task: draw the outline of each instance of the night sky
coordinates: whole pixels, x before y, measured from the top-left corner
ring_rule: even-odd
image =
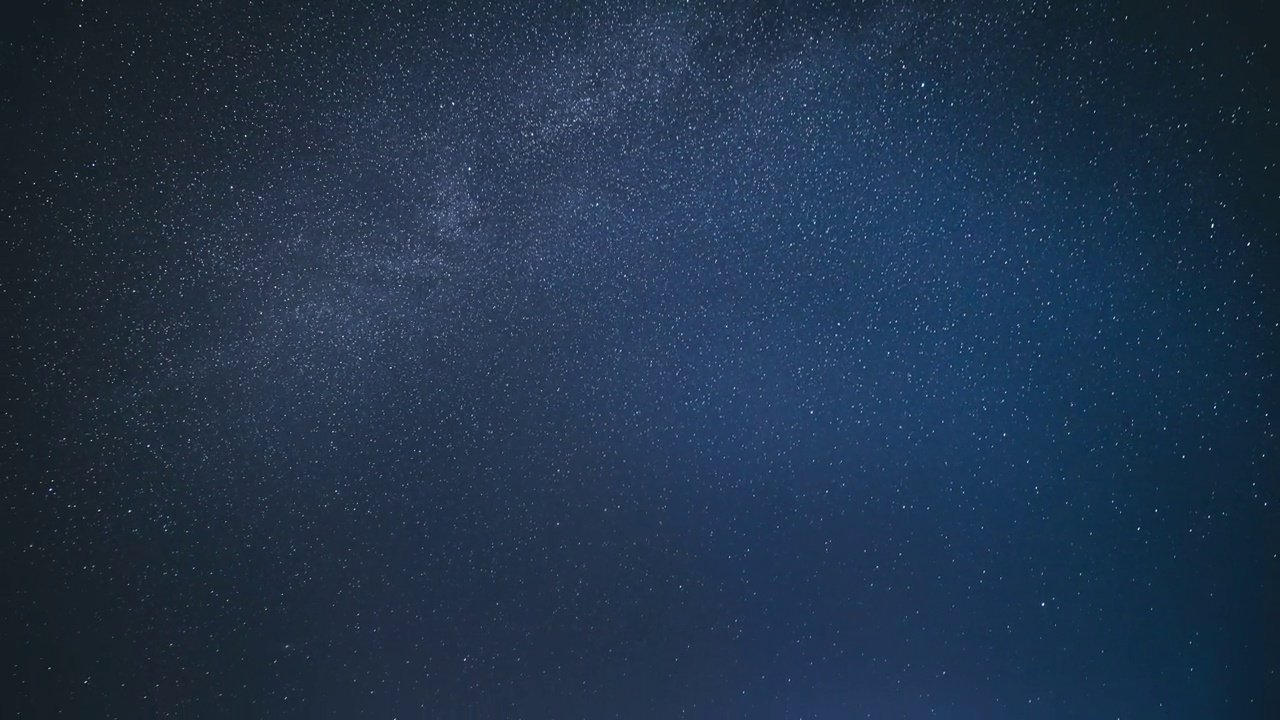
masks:
[[[610,2],[534,4],[317,2],[45,3],[6,13],[0,57],[0,279],[3,409],[0,425],[0,716],[28,718],[729,719],[1280,718],[1280,287],[1280,141],[1274,25],[1261,10],[1225,2]]]

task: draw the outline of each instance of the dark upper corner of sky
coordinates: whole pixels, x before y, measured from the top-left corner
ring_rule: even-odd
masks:
[[[597,29],[647,16],[678,17],[701,73],[739,73],[797,52],[807,42],[874,48],[880,69],[895,65],[960,97],[978,91],[1014,107],[1031,100],[1070,120],[1087,120],[1071,93],[1083,85],[1095,104],[1116,112],[1177,111],[1192,118],[1220,103],[1261,104],[1274,95],[1270,65],[1274,52],[1259,32],[1265,25],[1249,7],[1187,2],[1166,9],[1161,3],[1020,3],[1000,4],[695,2],[634,4],[551,2],[504,9],[489,3],[319,3],[302,5],[228,2],[188,7],[135,3],[100,7],[75,3],[40,3],[9,11],[0,63],[6,75],[4,118],[19,128],[16,151],[36,131],[95,136],[99,144],[109,144],[113,125],[171,123],[185,133],[234,132],[256,112],[255,124],[324,122],[323,113],[360,112],[358,101],[378,92],[412,95],[418,110],[436,95],[454,100],[502,91],[502,87],[467,86],[469,80],[493,81],[494,66],[516,69],[569,42],[592,43],[606,38]],[[1235,132],[1256,146],[1267,124],[1256,111],[1238,116]],[[865,32],[891,18],[881,43],[870,41]],[[1150,50],[1159,62],[1148,69],[1132,67]],[[1188,67],[1170,83],[1169,67]],[[257,107],[265,102],[279,107],[273,115]]]

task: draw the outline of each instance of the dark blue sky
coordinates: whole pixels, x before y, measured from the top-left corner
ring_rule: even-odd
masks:
[[[3,417],[4,715],[17,717],[330,718],[1270,718],[1280,706],[1277,413],[1277,138],[1275,48],[1265,45],[1265,12],[1215,3],[549,3],[538,5],[212,2],[200,8],[46,3],[7,22],[3,59],[5,412]]]

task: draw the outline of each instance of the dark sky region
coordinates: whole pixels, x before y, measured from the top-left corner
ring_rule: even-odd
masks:
[[[29,2],[4,11],[0,204],[2,320],[0,715],[17,718],[740,719],[1243,719],[1280,717],[1280,464],[1277,460],[1278,176],[1275,34],[1264,7],[1227,2],[543,2],[539,3]]]

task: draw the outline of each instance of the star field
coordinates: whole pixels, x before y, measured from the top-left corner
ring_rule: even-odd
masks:
[[[196,7],[48,4],[18,15],[5,39],[4,326],[8,349],[3,434],[4,714],[15,717],[510,718],[1268,718],[1280,705],[1276,509],[1277,175],[1274,57],[1258,13],[1206,4],[619,2],[211,4]]]

